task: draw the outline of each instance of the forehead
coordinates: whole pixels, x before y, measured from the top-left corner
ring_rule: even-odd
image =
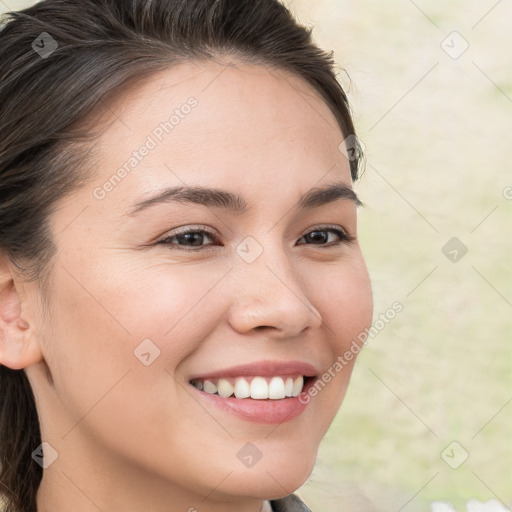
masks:
[[[335,117],[318,93],[306,82],[290,72],[255,64],[226,60],[219,62],[183,63],[160,72],[118,97],[109,107],[107,113],[114,121],[95,143],[94,154],[99,172],[96,185],[102,186],[109,182],[108,203],[127,208],[129,199],[165,186],[180,185],[232,185],[235,189],[248,188],[257,196],[259,192],[272,193],[268,184],[290,185],[303,192],[319,183],[323,178],[351,183],[349,163],[338,148],[343,138]]]

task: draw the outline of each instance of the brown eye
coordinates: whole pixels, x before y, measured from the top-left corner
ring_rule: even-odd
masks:
[[[190,248],[204,247],[213,244],[205,244],[203,243],[206,238],[215,241],[216,239],[212,233],[202,229],[193,228],[191,229],[187,229],[166,237],[158,242],[157,245],[165,245],[173,248],[192,247]]]
[[[307,234],[302,237],[306,242],[307,245],[325,245],[328,247],[342,244],[343,243],[348,243],[356,239],[343,230],[338,228],[317,228],[307,233]],[[337,243],[335,239],[333,244],[328,242],[331,242],[329,234],[334,234],[338,241]]]

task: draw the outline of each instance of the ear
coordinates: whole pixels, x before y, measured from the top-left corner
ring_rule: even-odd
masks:
[[[5,255],[0,253],[0,364],[13,369],[22,369],[44,360],[37,338],[33,334],[33,329],[30,328],[29,319],[23,316],[23,285],[13,265]]]

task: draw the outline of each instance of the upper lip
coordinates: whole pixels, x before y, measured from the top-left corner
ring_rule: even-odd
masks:
[[[200,374],[196,374],[190,377],[190,380],[197,379],[246,376],[273,376],[302,375],[308,377],[313,377],[317,373],[315,367],[309,363],[298,361],[272,361],[266,360],[243,365],[239,365]]]

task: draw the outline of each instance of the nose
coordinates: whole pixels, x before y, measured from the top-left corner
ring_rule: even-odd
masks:
[[[237,332],[246,334],[252,330],[264,331],[266,336],[273,338],[291,338],[299,335],[308,328],[313,329],[318,327],[323,323],[319,312],[310,301],[305,290],[304,280],[298,269],[294,269],[285,253],[277,249],[273,251],[265,250],[252,264],[241,260],[237,261],[236,268],[232,274],[236,288],[233,292],[234,299],[229,311],[229,323]]]

